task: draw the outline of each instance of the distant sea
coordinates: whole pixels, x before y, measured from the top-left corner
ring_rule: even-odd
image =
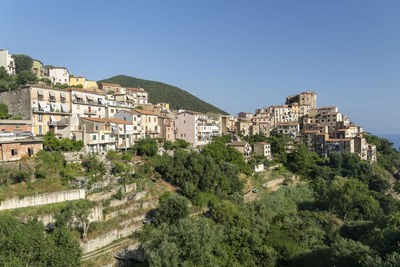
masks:
[[[400,134],[376,134],[380,137],[386,138],[387,139],[394,143],[393,147],[397,149],[398,150],[399,150],[400,144]]]

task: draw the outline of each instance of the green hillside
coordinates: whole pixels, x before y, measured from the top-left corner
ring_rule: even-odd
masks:
[[[98,83],[103,82],[120,84],[122,86],[127,87],[142,88],[146,90],[149,94],[149,101],[153,104],[163,102],[169,103],[172,109],[184,109],[196,111],[205,113],[208,112],[212,112],[224,114],[228,114],[226,112],[202,100],[179,88],[165,83],[147,80],[140,79],[124,75],[119,75],[104,80],[98,81]]]

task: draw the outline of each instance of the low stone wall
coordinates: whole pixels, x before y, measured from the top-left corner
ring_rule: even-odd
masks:
[[[35,217],[47,227],[51,227],[55,222],[55,218],[54,214],[41,214],[41,215],[25,217],[26,218],[20,218],[21,221],[26,222],[30,219],[36,218]],[[89,217],[89,221],[92,222],[98,222],[103,220],[103,211],[102,206],[95,206],[92,210],[92,212]]]
[[[109,192],[100,192],[88,195],[87,198],[88,199],[92,201],[96,201],[96,202],[105,200],[109,199],[114,195],[121,189],[123,192],[128,193],[133,192],[131,191],[136,191],[136,183],[132,183],[134,184],[117,186],[108,191]]]
[[[116,229],[96,238],[83,243],[81,243],[81,246],[84,254],[91,252],[103,247],[120,238],[126,237],[130,235],[136,231],[141,228],[142,224],[141,223],[137,223],[129,226],[122,229]]]
[[[154,208],[157,206],[158,202],[158,200],[152,200],[154,201],[150,201],[141,203],[134,203],[127,208],[115,211],[105,215],[104,217],[106,221],[121,215],[127,214],[133,211],[141,208],[145,209],[150,208]]]
[[[84,189],[78,189],[72,190],[62,191],[50,193],[39,194],[31,196],[27,196],[22,198],[17,197],[6,199],[0,203],[0,210],[14,209],[19,208],[56,203],[66,201],[72,200],[85,199],[86,194]]]

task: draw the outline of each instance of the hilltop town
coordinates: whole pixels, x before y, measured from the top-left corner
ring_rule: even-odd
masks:
[[[353,153],[370,162],[376,162],[376,147],[367,143],[363,137],[363,128],[352,123],[347,116],[339,112],[338,106],[324,107],[317,107],[317,93],[308,91],[286,98],[285,104],[259,108],[254,113],[240,112],[238,116],[217,114],[204,114],[189,110],[171,110],[168,103],[149,103],[149,95],[144,88],[125,88],[118,84],[102,83],[98,84],[83,77],[70,75],[66,67],[44,67],[40,61],[33,60],[32,71],[37,77],[38,84],[27,84],[21,88],[0,93],[0,102],[6,105],[11,116],[22,118],[18,120],[1,120],[0,125],[0,160],[5,161],[18,160],[24,155],[32,156],[42,149],[42,137],[49,131],[59,139],[66,138],[83,142],[83,150],[87,153],[105,153],[109,150],[123,150],[132,148],[137,141],[149,137],[173,142],[177,139],[183,139],[195,147],[203,146],[209,143],[213,137],[229,134],[234,137],[234,143],[230,144],[241,151],[248,158],[252,152],[262,151],[256,146],[251,147],[242,137],[257,135],[288,135],[294,144],[303,143],[312,151],[327,157],[334,152],[348,152]],[[1,66],[5,68],[9,75],[15,75],[15,62],[6,49],[0,52]],[[269,144],[264,143],[266,157],[271,158]]]
[[[235,266],[306,266],[317,258],[319,262],[334,262],[336,266],[368,260],[367,255],[381,261],[377,255],[396,256],[396,245],[390,236],[398,232],[399,191],[400,154],[389,141],[366,132],[335,106],[318,107],[317,92],[305,91],[282,99],[282,103],[259,108],[252,112],[239,112],[237,116],[184,109],[173,109],[169,103],[151,103],[147,88],[132,88],[113,83],[91,81],[82,76],[71,75],[66,67],[46,66],[34,59],[21,70],[18,56],[11,56],[7,50],[0,51],[0,225],[7,227],[0,233],[0,246],[9,263],[25,257],[33,262],[51,266],[113,266],[118,263],[146,262],[151,266],[167,266],[174,262],[187,262],[188,266],[215,266],[209,262],[231,263]],[[33,245],[43,247],[37,257],[27,253]],[[357,256],[359,251],[367,251],[362,258]]]

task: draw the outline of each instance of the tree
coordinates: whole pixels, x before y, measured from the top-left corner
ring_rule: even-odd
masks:
[[[50,247],[53,248],[52,252],[49,256],[50,258],[47,266],[81,266],[81,258],[83,254],[79,243],[74,239],[72,235],[67,228],[63,227],[59,227],[54,229],[50,236]]]
[[[159,205],[157,209],[156,214],[154,218],[154,222],[157,226],[162,223],[166,223],[170,224],[178,221],[183,218],[185,218],[189,215],[188,202],[186,198],[180,195],[176,194],[166,193],[160,197],[159,201]]]
[[[8,113],[8,106],[6,104],[2,103],[0,103],[0,119],[6,119],[10,117],[10,115]]]
[[[153,139],[149,138],[145,138],[145,139],[140,140],[134,145],[134,149],[136,150],[138,155],[143,156],[153,156],[157,154],[158,149],[157,142]]]
[[[144,250],[146,259],[150,266],[220,266],[235,265],[230,262],[223,242],[224,238],[222,228],[214,225],[208,219],[202,218],[198,220],[182,219],[178,223],[169,225],[164,223],[157,228],[146,227],[145,233],[141,235],[141,246]]]
[[[25,224],[7,215],[4,215],[0,217],[0,262],[7,266],[80,266],[82,252],[79,243],[73,239],[70,233],[65,228],[56,228],[51,234],[46,234],[44,225],[36,220],[29,221]]]
[[[43,140],[43,144],[45,148],[45,149],[52,150],[59,150],[60,148],[59,140],[57,138],[53,132],[50,131],[46,133]]]
[[[41,78],[39,81],[43,83],[48,86],[51,86],[52,85],[52,81],[48,78]]]
[[[190,146],[190,143],[182,139],[177,139],[174,143],[174,147],[177,148],[186,148]]]
[[[12,55],[13,58],[15,62],[16,72],[18,74],[23,71],[31,71],[33,64],[33,60],[30,56],[24,55],[20,54],[22,55]]]
[[[19,72],[16,77],[16,81],[17,85],[22,86],[26,85],[28,83],[33,83],[37,81],[38,79],[36,75],[30,70],[24,70],[20,72]]]
[[[321,179],[316,180],[313,184],[313,188],[315,192],[315,197],[320,207],[335,212],[338,216],[344,220],[349,219],[371,219],[378,215],[382,214],[382,211],[379,205],[379,202],[371,196],[367,185],[355,179],[337,178],[332,181],[327,182]]]
[[[70,202],[67,206],[62,209],[60,213],[56,218],[56,225],[72,227],[75,219],[78,223],[80,228],[81,228],[82,238],[83,241],[87,241],[87,236],[89,228],[91,222],[90,222],[89,218],[92,212],[92,208],[96,204],[87,200],[83,200],[85,201]]]

